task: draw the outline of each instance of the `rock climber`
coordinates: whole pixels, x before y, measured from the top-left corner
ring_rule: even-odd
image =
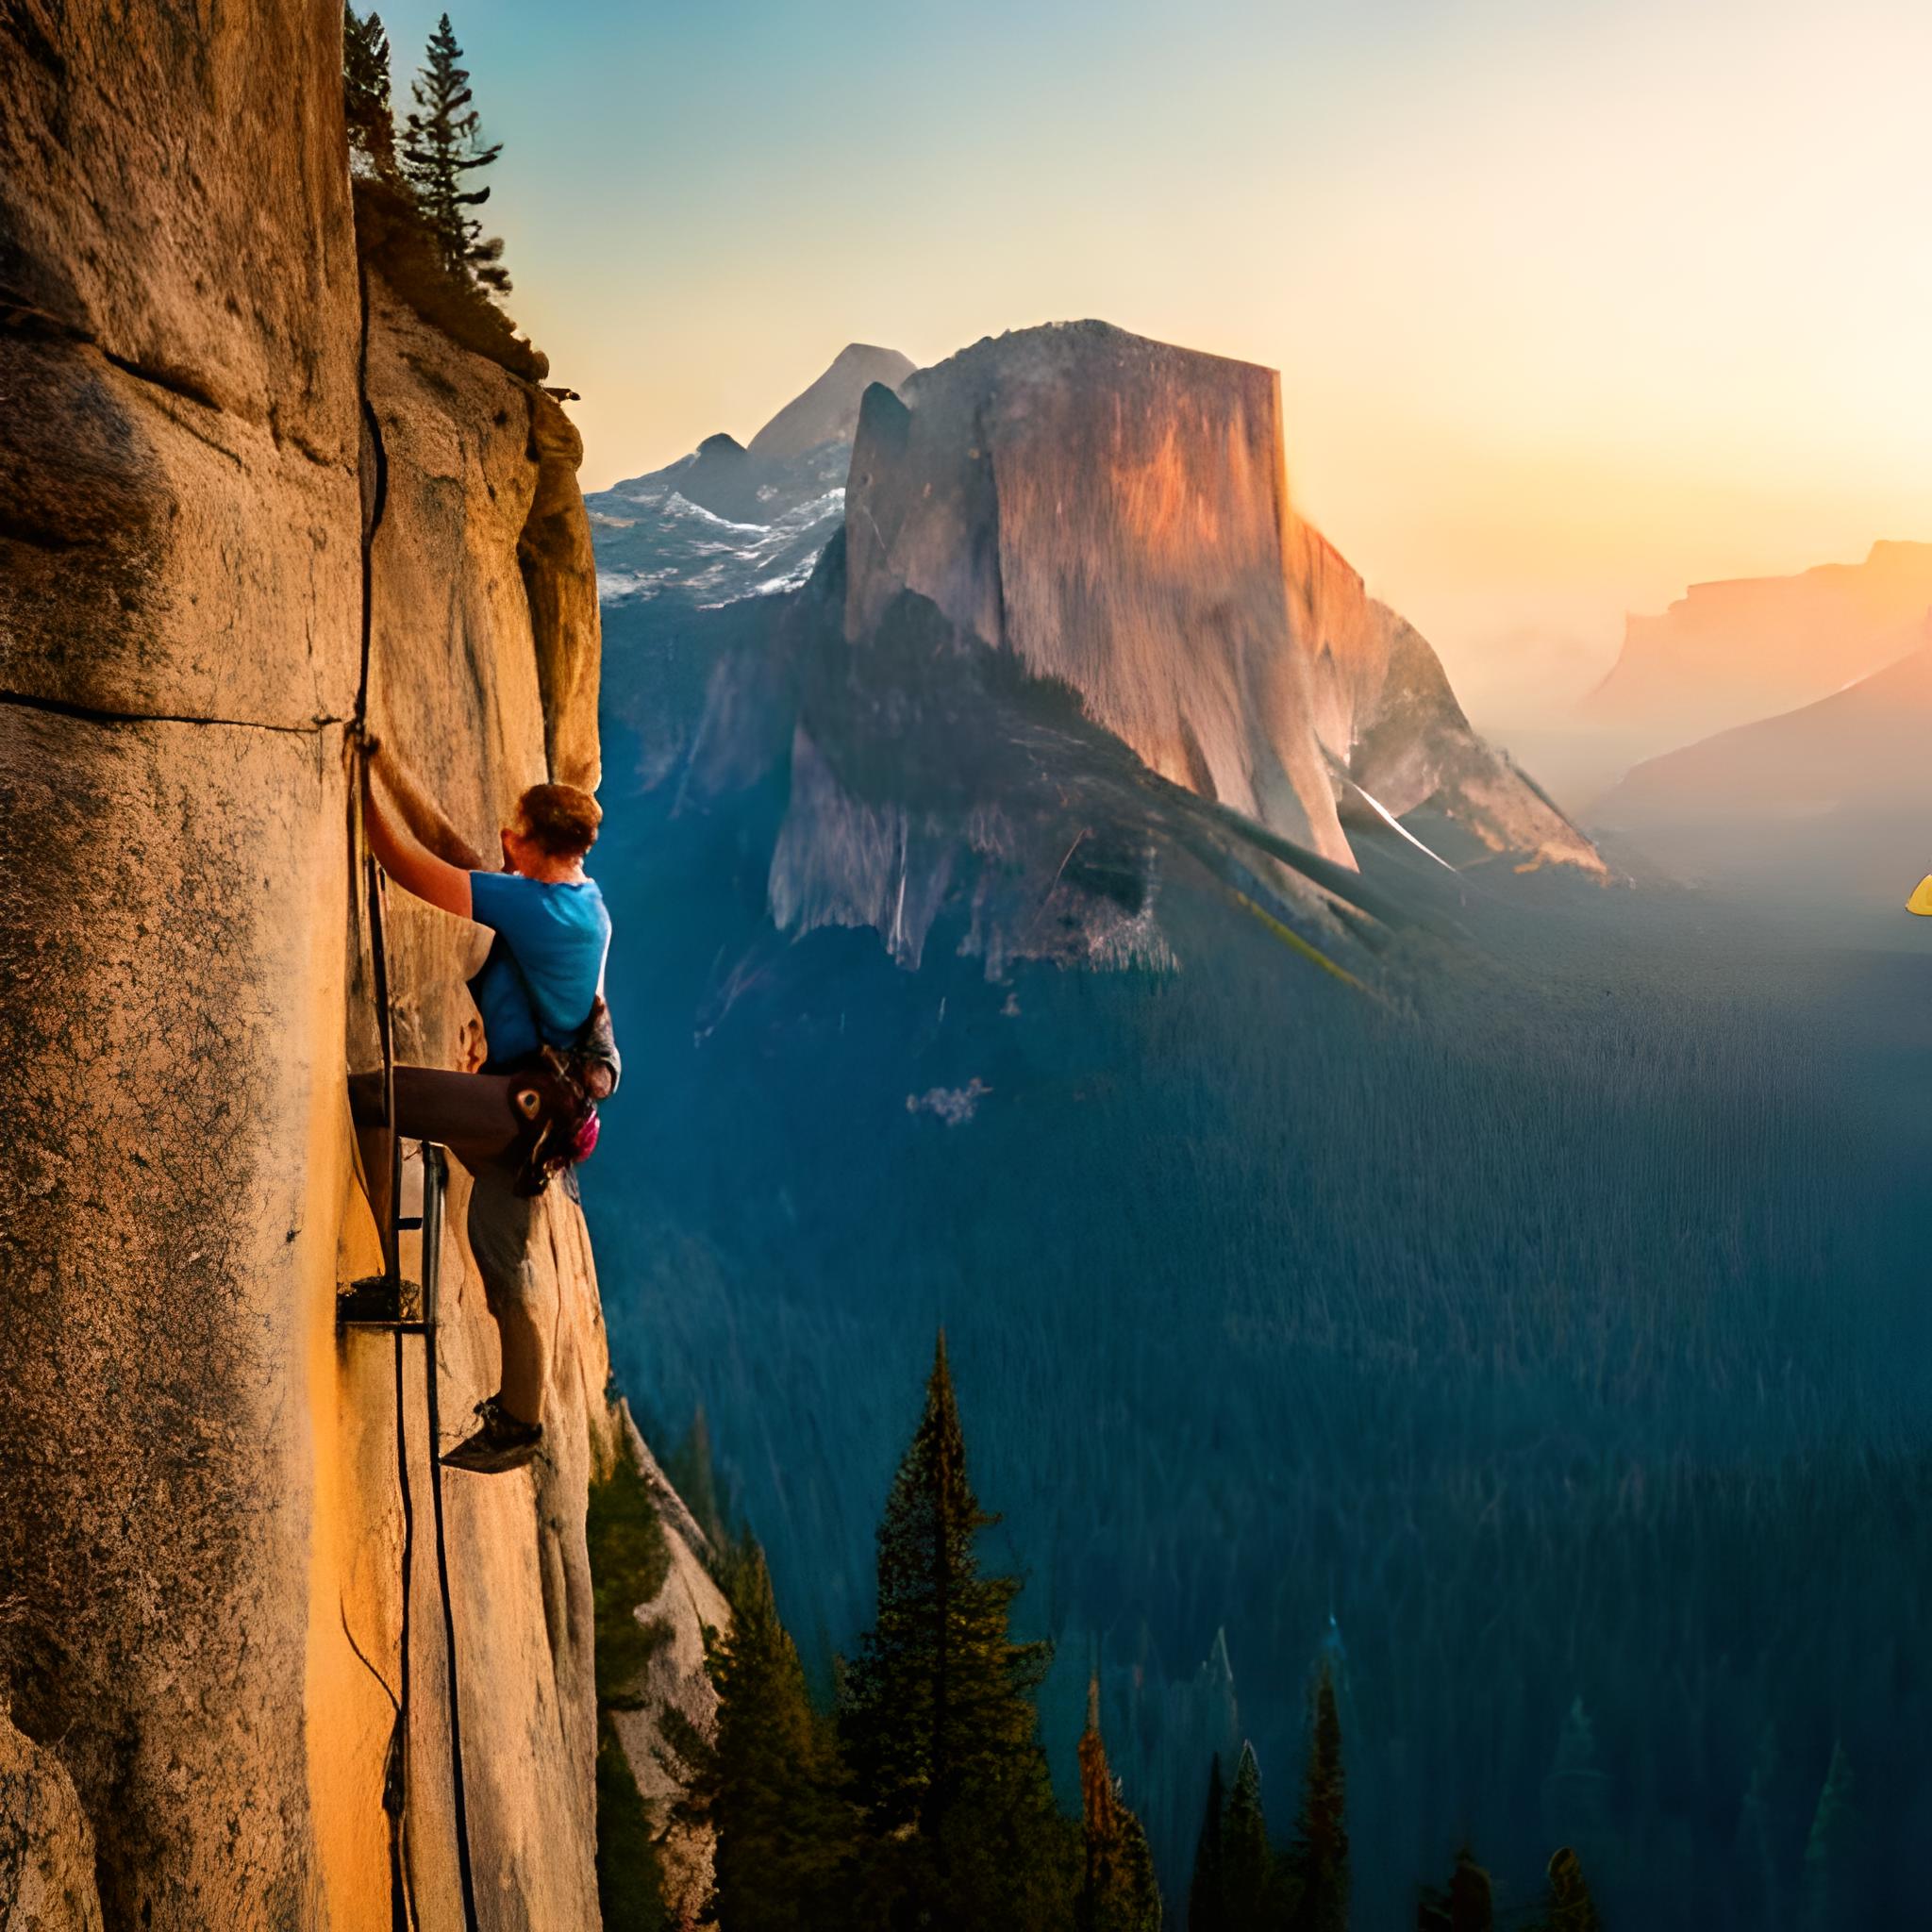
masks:
[[[388,875],[416,897],[494,932],[487,960],[468,984],[482,1019],[487,1056],[479,1073],[395,1066],[393,1129],[382,1125],[382,1075],[357,1075],[350,1088],[364,1167],[391,1278],[397,1267],[390,1194],[390,1132],[443,1144],[473,1176],[466,1232],[501,1339],[500,1390],[476,1406],[478,1427],[441,1459],[450,1467],[492,1474],[525,1465],[541,1448],[554,1309],[545,1320],[542,1278],[533,1257],[546,1181],[582,1153],[584,1120],[594,1145],[594,1104],[614,1089],[619,1066],[601,993],[611,924],[599,889],[583,869],[598,832],[601,809],[588,791],[550,782],[526,789],[501,837],[503,869],[491,870],[430,798],[403,760],[367,735],[362,739],[362,804],[369,846]]]

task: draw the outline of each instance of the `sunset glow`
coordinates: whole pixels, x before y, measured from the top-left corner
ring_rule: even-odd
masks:
[[[1003,328],[1084,316],[1281,369],[1291,480],[1301,505],[1439,645],[1473,707],[1508,709],[1585,685],[1614,653],[1624,610],[1658,608],[1692,580],[1858,558],[1875,538],[1932,535],[1931,177],[1923,99],[1932,20],[1907,6],[1480,6],[1272,7],[1211,0],[1182,17],[1147,4],[953,8],[745,4],[529,9],[480,0],[461,19],[480,99],[511,157],[491,206],[521,281],[512,308],[577,390],[591,488],[661,464],[720,427],[746,436],[851,339],[893,344],[924,363]],[[400,78],[436,9],[414,0],[388,13]]]

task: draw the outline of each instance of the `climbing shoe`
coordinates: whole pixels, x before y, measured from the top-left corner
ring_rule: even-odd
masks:
[[[534,1457],[542,1443],[542,1425],[523,1423],[505,1410],[494,1395],[475,1406],[480,1424],[473,1434],[441,1458],[445,1467],[487,1474],[502,1473],[525,1466]]]

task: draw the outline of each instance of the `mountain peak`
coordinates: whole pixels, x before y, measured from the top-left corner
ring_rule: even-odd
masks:
[[[748,448],[753,456],[768,461],[785,461],[828,442],[851,442],[857,426],[860,396],[874,382],[895,390],[916,368],[909,358],[894,350],[857,342],[847,344],[814,382],[775,414],[752,439]]]

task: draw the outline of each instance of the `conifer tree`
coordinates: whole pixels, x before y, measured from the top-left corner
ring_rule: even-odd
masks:
[[[1568,1846],[1556,1851],[1547,1867],[1547,1890],[1539,1932],[1601,1932],[1601,1924],[1577,1855]]]
[[[688,1788],[681,1814],[709,1826],[715,1835],[713,1910],[720,1924],[735,1932],[841,1932],[848,1922],[845,1897],[856,1852],[854,1820],[841,1793],[842,1782],[832,1728],[812,1707],[796,1648],[779,1619],[763,1554],[754,1544],[738,1569],[728,1635],[708,1635],[707,1668],[719,1695],[716,1733],[709,1745],[684,1734],[676,1739]]]
[[[1807,1842],[1804,1857],[1801,1924],[1804,1932],[1827,1932],[1848,1922],[1842,1893],[1848,1875],[1850,1840],[1856,1828],[1853,1775],[1841,1740],[1835,1744]]]
[[[936,1929],[1020,1924],[1044,1932],[1070,1924],[1079,1880],[1078,1835],[1054,1804],[1033,1699],[1051,1656],[1048,1645],[1014,1642],[1008,1625],[1019,1579],[981,1574],[976,1548],[979,1533],[998,1520],[980,1509],[967,1475],[965,1448],[941,1334],[927,1388],[924,1415],[895,1477],[877,1536],[877,1615],[844,1679],[841,1724],[855,1791],[866,1816],[876,1882],[895,1899],[894,1918]]]
[[[1244,1742],[1224,1810],[1222,1835],[1221,1860],[1226,1932],[1258,1932],[1272,1913],[1274,1859],[1267,1835],[1258,1764],[1251,1743]]]
[[[1318,1667],[1313,1692],[1307,1762],[1297,1828],[1286,1859],[1292,1932],[1346,1932],[1349,1913],[1349,1853],[1345,1815],[1345,1790],[1341,1726],[1332,1670],[1325,1657]]]
[[[1207,1800],[1197,1844],[1189,1897],[1187,1932],[1228,1932],[1223,1857],[1225,1802],[1219,1753],[1211,1757]]]
[[[644,1701],[643,1676],[667,1633],[662,1624],[643,1624],[636,1616],[637,1606],[656,1600],[671,1570],[671,1551],[653,1496],[642,1477],[628,1434],[624,1434],[609,1472],[591,1484],[584,1525],[592,1583],[593,1649],[598,1726],[596,1771],[596,1871],[602,1923],[611,1932],[659,1932],[668,1924],[654,1816],[640,1790],[612,1713],[641,1708]]]
[[[388,39],[379,15],[373,11],[365,19],[358,18],[352,6],[344,4],[343,65],[345,122],[353,174],[392,182],[399,176],[391,103],[391,56]]]
[[[1100,1727],[1098,1674],[1090,1679],[1087,1725],[1078,1748],[1082,1792],[1084,1869],[1075,1919],[1078,1932],[1160,1932],[1161,1901],[1144,1829],[1123,1799],[1120,1783],[1108,1767]]]
[[[489,200],[489,185],[465,188],[466,176],[495,162],[502,144],[485,144],[468,72],[459,65],[462,54],[445,12],[426,44],[427,63],[411,88],[417,109],[408,116],[403,159],[422,214],[448,272],[501,294],[512,286],[501,264],[501,239],[483,239],[481,225],[468,211]]]

